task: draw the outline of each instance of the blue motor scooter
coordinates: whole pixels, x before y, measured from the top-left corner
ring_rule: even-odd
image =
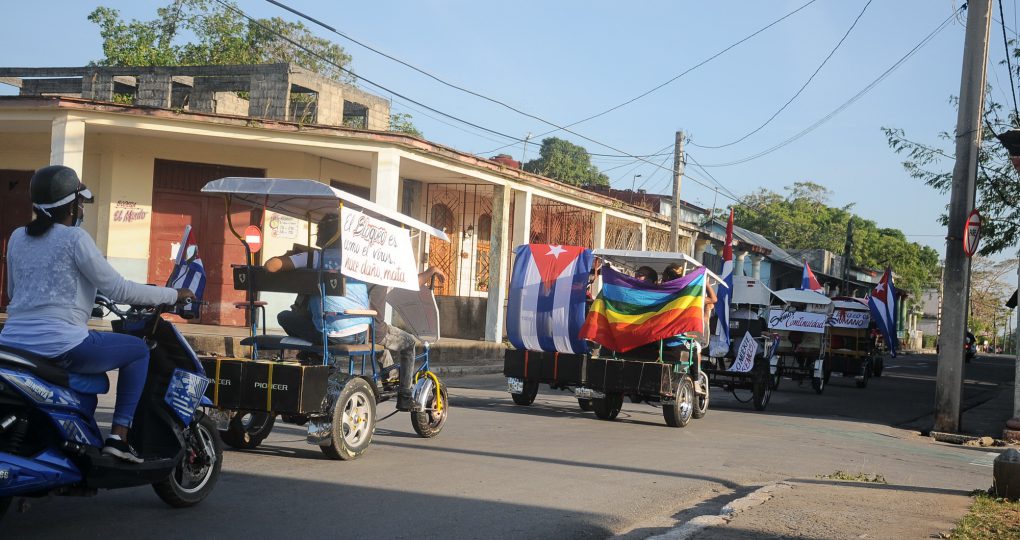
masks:
[[[114,331],[142,337],[152,350],[143,394],[136,410],[128,441],[146,461],[140,464],[132,464],[101,453],[103,438],[94,417],[98,395],[110,390],[107,375],[85,375],[69,373],[54,366],[51,361],[21,350],[0,346],[0,519],[16,498],[28,498],[52,495],[95,495],[99,489],[112,489],[151,484],[160,498],[173,507],[193,506],[206,498],[216,484],[221,467],[222,445],[215,424],[198,409],[209,402],[203,395],[208,382],[196,355],[173,324],[159,316],[174,309],[170,307],[122,309],[101,296],[96,305],[120,317],[113,322]]]

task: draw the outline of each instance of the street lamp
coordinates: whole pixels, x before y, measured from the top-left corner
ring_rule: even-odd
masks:
[[[633,176],[632,183],[632,187],[631,192],[635,191],[635,189],[636,179],[642,177],[642,175],[640,174],[636,174]]]

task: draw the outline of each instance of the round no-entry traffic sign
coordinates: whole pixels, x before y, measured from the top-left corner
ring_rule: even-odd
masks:
[[[250,225],[245,229],[244,236],[245,243],[248,244],[250,250],[253,254],[259,252],[262,246],[262,233],[258,226]]]
[[[977,209],[973,209],[965,224],[963,235],[963,242],[965,254],[971,258],[977,251],[981,234],[982,219]]]

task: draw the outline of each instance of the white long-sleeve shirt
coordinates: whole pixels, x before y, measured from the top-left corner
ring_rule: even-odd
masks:
[[[173,288],[147,286],[130,281],[121,276],[101,254],[92,238],[83,229],[56,224],[42,236],[31,238],[22,227],[13,232],[8,244],[7,263],[7,287],[11,302],[7,307],[8,319],[0,335],[0,344],[24,349],[46,357],[56,357],[79,345],[88,335],[87,322],[90,316],[98,289],[115,302],[139,305],[171,304],[177,300],[177,293]]]

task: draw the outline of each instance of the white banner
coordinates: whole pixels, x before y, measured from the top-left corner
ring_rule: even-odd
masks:
[[[389,224],[355,210],[344,207],[342,211],[342,252],[343,262],[342,273],[347,276],[371,283],[417,291],[419,289],[414,254],[412,249],[409,231]]]
[[[870,313],[865,311],[861,311],[841,309],[836,309],[833,313],[829,320],[830,327],[843,328],[866,329],[870,322]]]
[[[780,309],[771,309],[768,316],[769,329],[798,331],[812,333],[824,333],[826,322],[828,315],[824,313],[794,312],[790,312]]]
[[[751,336],[750,332],[744,334],[737,352],[735,361],[727,371],[746,373],[752,370],[754,363],[754,358],[757,352],[759,346],[756,340]]]

